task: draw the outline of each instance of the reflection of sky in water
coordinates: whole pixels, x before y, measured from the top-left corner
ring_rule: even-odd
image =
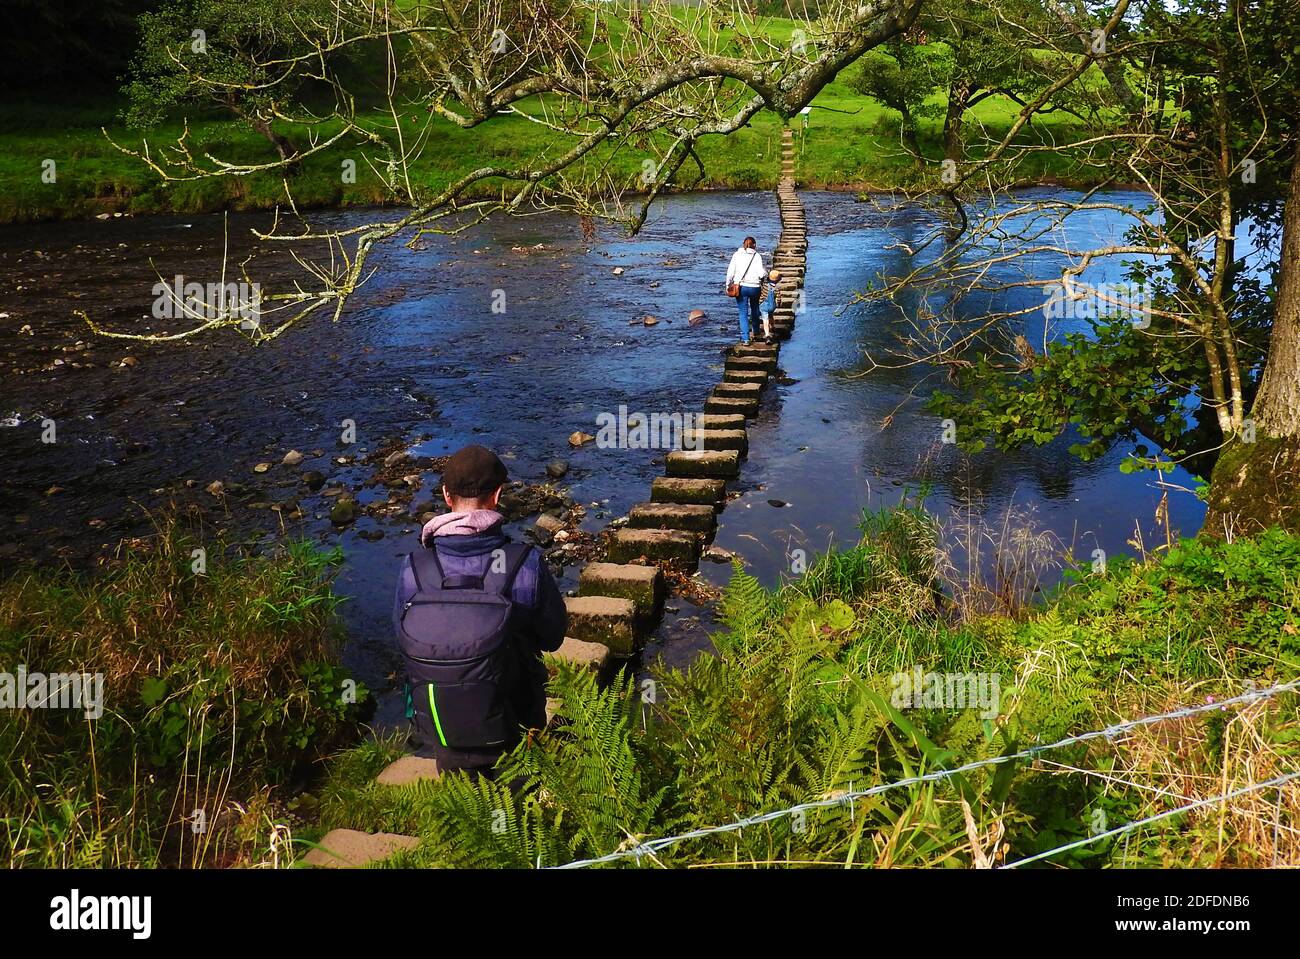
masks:
[[[927,368],[864,370],[863,349],[884,362],[895,343],[896,326],[910,306],[875,302],[843,307],[880,274],[902,273],[908,261],[896,242],[919,245],[934,223],[924,214],[904,208],[888,214],[835,195],[805,194],[810,226],[808,308],[782,353],[782,365],[799,383],[782,389],[778,415],[764,414],[750,429],[750,460],[744,474],[766,484],[765,489],[748,493],[724,512],[718,544],[741,552],[769,583],[788,565],[787,551],[795,546],[819,552],[830,543],[852,544],[861,510],[898,501],[903,488],[927,481],[933,488],[927,504],[946,524],[964,523],[969,515],[997,528],[1009,510],[1027,513],[1036,527],[1054,532],[1077,556],[1088,557],[1098,545],[1110,554],[1133,551],[1128,542],[1138,527],[1148,546],[1160,540],[1154,520],[1163,493],[1155,474],[1122,474],[1117,467],[1127,449],[1118,448],[1099,460],[1085,464],[1068,455],[1071,436],[1011,453],[991,451],[969,457],[940,442],[939,422],[921,408],[921,400],[948,381]],[[1070,219],[1070,236],[1053,241],[1076,249],[1123,239],[1117,214],[1093,211]],[[1169,492],[1170,525],[1188,536],[1198,529],[1205,509],[1191,493]],[[1013,282],[1024,274],[1043,277],[1059,276],[1061,257],[1037,255],[1008,267],[990,282]],[[1124,265],[1117,259],[1088,272],[1090,283],[1122,281]],[[1044,301],[1040,290],[1015,291],[1003,300],[1001,310]],[[1183,470],[1164,476],[1171,484],[1191,488],[1196,482]],[[1140,194],[1110,194],[1109,200],[1141,204]],[[726,573],[714,570],[709,577],[721,581]],[[768,500],[786,501],[785,507],[772,507]]]
[[[664,470],[658,451],[570,450],[564,440],[576,428],[595,433],[596,415],[625,403],[631,412],[696,411],[721,372],[721,349],[735,338],[734,306],[720,294],[727,258],[749,232],[769,252],[778,232],[775,205],[769,194],[699,194],[667,199],[656,208],[641,236],[632,241],[607,231],[590,247],[573,221],[548,217],[496,223],[453,238],[431,240],[424,251],[389,250],[369,294],[380,300],[367,333],[377,352],[429,356],[419,384],[438,398],[438,417],[422,427],[433,437],[419,448],[435,456],[476,440],[504,452],[514,476],[537,481],[547,460],[560,455],[573,464],[566,481],[579,501],[605,503],[585,524],[596,530],[648,497],[649,483]],[[899,274],[909,262],[897,242],[919,245],[934,225],[927,215],[904,206],[889,214],[839,194],[805,194],[810,230],[808,308],[782,352],[782,366],[797,383],[769,388],[763,411],[750,427],[750,454],[737,487],[744,493],[721,514],[717,545],[738,552],[761,578],[773,584],[795,546],[814,552],[857,541],[860,511],[892,503],[924,479],[933,486],[928,506],[950,525],[971,516],[997,526],[1009,509],[1029,512],[1033,525],[1053,532],[1079,556],[1127,551],[1136,525],[1151,545],[1161,493],[1153,474],[1122,474],[1116,469],[1124,449],[1085,465],[1067,454],[1070,438],[1008,454],[991,451],[970,458],[939,442],[939,422],[921,409],[921,400],[947,379],[922,368],[864,371],[864,351],[883,360],[894,343],[894,326],[916,303],[845,305],[880,274]],[[1117,215],[1095,212],[1072,217],[1066,245],[1078,248],[1122,238]],[[388,575],[386,562],[377,569],[356,569],[354,618],[382,631],[387,593],[371,597],[371,577]],[[1204,508],[1190,493],[1169,493],[1170,522],[1187,535],[1199,528]],[[1059,275],[1059,257],[1039,255],[1007,268],[1006,277]],[[1118,259],[1088,271],[1090,283],[1123,279]],[[1043,303],[1040,290],[1008,293],[1001,307]],[[682,639],[655,649],[676,662],[699,640]],[[730,567],[705,563],[701,569],[710,581],[725,583]],[[691,329],[684,318],[695,307],[709,311],[709,322]],[[506,312],[490,312],[495,290],[504,292]],[[652,329],[632,323],[648,312],[662,321]],[[1190,487],[1192,479],[1179,470],[1168,481]],[[1141,195],[1119,194],[1110,198],[1140,204]],[[569,568],[563,582],[571,586],[578,570]],[[1041,342],[1041,324],[1025,335]]]
[[[421,451],[437,455],[474,440],[504,451],[516,476],[538,477],[547,459],[561,454],[575,465],[567,480],[580,502],[605,501],[612,516],[647,498],[649,481],[663,469],[656,451],[568,450],[562,440],[575,428],[594,432],[595,417],[604,410],[682,411],[697,409],[720,372],[720,349],[734,337],[731,302],[719,296],[726,259],[745,234],[753,233],[767,252],[776,238],[773,198],[760,194],[701,194],[665,200],[635,241],[607,232],[587,247],[575,223],[550,217],[500,222],[460,236],[431,240],[426,249],[389,251],[371,293],[392,287],[394,302],[379,309],[371,340],[382,351],[431,351],[426,385],[438,397],[440,415]],[[1089,464],[1069,456],[1070,435],[1039,448],[966,456],[940,442],[938,421],[921,409],[921,401],[947,380],[926,368],[865,370],[864,352],[884,361],[895,344],[896,323],[915,309],[915,292],[895,302],[844,306],[882,274],[901,274],[910,262],[900,243],[918,247],[935,225],[930,215],[904,205],[890,211],[852,202],[845,194],[804,193],[810,227],[808,309],[782,353],[782,365],[798,383],[770,390],[771,399],[751,427],[750,454],[739,486],[747,491],[722,514],[718,544],[738,552],[770,583],[788,564],[784,554],[795,545],[814,551],[855,542],[860,511],[896,501],[904,488],[926,480],[934,489],[927,504],[946,522],[972,514],[997,525],[1009,509],[1023,510],[1085,557],[1099,544],[1109,552],[1125,551],[1137,525],[1150,544],[1162,491],[1154,474],[1121,474],[1122,447]],[[1111,211],[1072,214],[1067,235],[1045,235],[1041,241],[1079,250],[1123,240],[1124,219]],[[1010,264],[994,282],[1060,275],[1061,257],[1042,253]],[[1170,520],[1175,529],[1191,535],[1199,526],[1204,507],[1189,493],[1170,492]],[[1099,262],[1084,275],[1089,283],[1124,280],[1124,264],[1116,258]],[[1029,288],[1003,294],[999,309],[1042,305],[1043,292]],[[1041,312],[1020,321],[1032,342],[1042,342]],[[709,323],[689,329],[683,318],[697,306],[710,311]],[[666,321],[651,330],[631,323],[648,312]],[[1141,207],[1142,194],[1119,193],[1105,199]],[[506,313],[489,312],[495,289],[504,292]],[[724,582],[727,567],[704,564],[709,579]],[[1179,469],[1165,479],[1191,488],[1192,478]],[[1082,321],[1061,321],[1052,332],[1085,327]],[[597,529],[609,519],[593,513],[587,525]],[[964,303],[967,316],[989,304]]]

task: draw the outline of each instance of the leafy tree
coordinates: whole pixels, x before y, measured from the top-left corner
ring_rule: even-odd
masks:
[[[950,75],[952,67],[950,50],[941,46],[928,46],[911,38],[899,38],[863,56],[861,69],[853,78],[854,89],[879,101],[900,114],[900,139],[919,167],[923,159],[917,136],[917,118],[940,115],[942,109],[926,102],[944,87],[941,78]]]
[[[965,157],[965,124],[968,111],[990,97],[1003,96],[1023,105],[1066,70],[1064,59],[1037,48],[1026,32],[1045,28],[1048,19],[1039,6],[1020,0],[935,0],[927,5],[921,22],[929,34],[946,45],[950,52],[945,73],[947,98],[943,124],[944,158],[957,162]]]
[[[291,5],[273,0],[171,0],[161,10],[140,17],[141,38],[124,91],[130,102],[122,118],[131,126],[148,130],[178,110],[215,107],[231,114],[268,139],[282,161],[295,159],[297,152],[291,140],[272,126],[295,111],[295,98],[313,75],[289,70],[284,61],[313,49],[305,37],[314,35],[325,41],[331,6],[329,0],[299,0]],[[316,79],[327,84],[332,79],[327,67],[330,58],[322,53]]]
[[[1094,320],[1091,332],[1046,342],[1038,353],[1021,336],[1010,349],[996,345],[1010,317],[984,318],[958,340],[976,356],[941,350],[962,390],[934,395],[932,409],[959,422],[965,445],[976,449],[991,437],[1001,447],[1047,442],[1070,427],[1082,438],[1071,448],[1086,459],[1100,455],[1119,440],[1153,440],[1159,451],[1139,447],[1139,461],[1149,465],[1176,459],[1210,480],[1208,529],[1232,534],[1281,520],[1294,527],[1300,514],[1300,275],[1300,209],[1286,201],[1297,187],[1297,111],[1294,94],[1300,39],[1300,9],[1275,0],[1191,0],[1174,8],[1152,3],[1125,30],[1163,79],[1170,100],[1151,103],[1117,129],[1093,132],[1120,145],[1096,162],[1109,165],[1115,179],[1139,180],[1153,195],[1150,209],[1136,210],[1101,199],[1012,205],[1021,217],[1067,215],[1095,208],[1122,213],[1134,223],[1123,242],[1092,250],[1071,251],[1064,281],[1077,280],[1084,264],[1116,256],[1133,257],[1128,278],[1151,292],[1146,306],[1121,303],[1112,318]],[[991,216],[963,249],[944,261],[950,279],[974,276],[988,260],[972,252],[1010,221]],[[1042,226],[1012,230],[996,242],[1001,253],[1063,252],[1043,239]],[[1249,229],[1266,262],[1249,264],[1236,239]]]

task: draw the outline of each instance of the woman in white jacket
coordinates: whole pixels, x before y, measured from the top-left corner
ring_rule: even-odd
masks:
[[[727,271],[726,284],[728,294],[736,296],[742,344],[749,344],[751,325],[756,331],[759,326],[759,301],[761,285],[765,275],[762,258],[756,248],[756,240],[752,237],[746,237],[741,248],[733,254]]]

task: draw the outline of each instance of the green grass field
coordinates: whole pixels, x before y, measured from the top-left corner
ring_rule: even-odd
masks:
[[[0,108],[0,223],[82,217],[115,211],[144,213],[263,209],[286,201],[285,186],[278,174],[210,178],[166,184],[138,158],[119,152],[105,135],[137,151],[147,136],[152,156],[175,142],[185,126],[181,116],[146,134],[128,129],[118,118],[126,100],[109,94],[91,100],[11,103]],[[937,160],[920,172],[898,143],[898,115],[852,89],[853,65],[815,99],[806,138],[798,142],[798,180],[802,186],[892,190],[913,188],[937,174]],[[484,164],[530,165],[572,141],[524,117],[501,115],[473,130],[463,130],[416,107],[401,118],[408,137],[429,125],[427,144],[411,168],[412,185],[424,196]],[[780,117],[764,112],[745,128],[727,137],[707,137],[698,150],[707,172],[698,181],[691,163],[682,169],[680,188],[770,188],[777,181]],[[290,182],[295,202],[302,207],[367,205],[387,202],[390,192],[356,146],[343,144],[308,159]],[[207,150],[227,161],[266,162],[276,158],[266,139],[230,118],[190,116],[189,143],[197,156]],[[645,159],[657,159],[654,142],[594,151],[584,169],[609,171],[616,182],[635,187]],[[1005,131],[1017,107],[1011,101],[994,97],[967,113],[967,126],[993,136]],[[1023,179],[1087,182],[1088,176],[1058,154],[1044,154],[1041,161],[1021,169]],[[928,157],[940,157],[938,120],[921,120],[920,141]],[[760,31],[778,44],[786,42],[797,21],[774,19],[762,22]],[[1054,119],[1025,131],[1026,142],[1059,137],[1063,121]],[[356,183],[344,183],[341,170],[345,159],[356,160]],[[376,123],[392,121],[384,105],[371,107]],[[482,183],[481,194],[497,194],[501,181]],[[524,108],[537,116],[545,105],[535,100]],[[54,161],[54,183],[42,175]]]

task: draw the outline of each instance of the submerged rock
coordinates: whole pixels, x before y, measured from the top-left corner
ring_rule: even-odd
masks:
[[[735,553],[717,546],[711,545],[702,552],[701,558],[708,560],[715,563],[728,563],[737,558]]]
[[[357,516],[357,505],[355,501],[348,499],[340,499],[332,505],[330,512],[331,523],[337,527],[346,526],[354,522]]]
[[[302,453],[296,450],[291,450],[283,456],[281,463],[285,466],[297,466],[303,461],[304,457]]]
[[[548,463],[546,467],[546,472],[549,477],[553,479],[558,479],[566,475],[569,469],[569,464],[565,461],[561,459],[555,459]]]

